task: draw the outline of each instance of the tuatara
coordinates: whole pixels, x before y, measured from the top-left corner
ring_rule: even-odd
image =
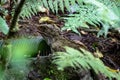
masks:
[[[52,51],[55,52],[61,51],[65,51],[64,48],[64,46],[68,46],[76,49],[80,51],[80,47],[81,48],[88,50],[84,45],[85,44],[80,43],[82,44],[79,44],[73,41],[66,39],[68,38],[63,37],[60,30],[57,26],[49,24],[42,24],[38,26],[39,31],[44,38],[48,40],[46,41],[50,44],[51,44]],[[88,71],[82,69],[80,69],[84,71],[80,72],[80,76],[83,76],[82,78],[80,77],[80,80],[87,80],[85,79],[90,80],[91,80],[91,77],[92,79],[94,75],[95,78],[97,78],[94,80],[99,80],[100,77],[98,77],[100,76],[93,73],[91,73],[92,72],[88,70]],[[93,75],[93,76],[92,77],[91,74]],[[104,78],[103,80],[105,80]],[[71,72],[71,69],[70,70]]]
[[[80,50],[80,48],[82,48],[87,49],[83,43],[81,42],[79,42],[79,44],[74,41],[69,40],[66,38],[62,36],[61,31],[57,26],[50,24],[42,24],[38,26],[38,28],[42,36],[47,40],[48,44],[51,44],[51,47],[54,52],[59,51],[64,51],[64,48],[62,47],[67,46]]]

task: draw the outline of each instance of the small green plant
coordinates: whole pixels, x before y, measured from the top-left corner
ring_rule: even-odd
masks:
[[[51,80],[53,79],[47,78],[43,79],[46,80]]]
[[[27,64],[32,60],[28,59],[39,53],[39,51],[43,52],[44,53],[46,48],[47,50],[48,48],[48,46],[45,40],[41,37],[24,38],[9,38],[10,36],[13,37],[12,35],[9,35],[12,30],[16,25],[17,22],[19,18],[19,13],[20,13],[22,8],[21,4],[23,5],[25,4],[21,2],[25,0],[20,0],[22,1],[14,7],[17,7],[15,8],[15,12],[12,13],[14,13],[13,18],[10,25],[10,29],[9,30],[8,23],[7,25],[5,18],[4,20],[5,15],[4,14],[1,18],[0,16],[0,28],[1,32],[2,32],[7,35],[5,40],[0,40],[0,80],[13,80],[13,78],[17,80],[19,79],[23,79],[22,80],[26,78],[26,75],[29,71],[29,66],[25,64]],[[9,66],[9,70],[8,68]],[[20,66],[21,65],[23,66]]]
[[[13,39],[6,40],[6,42],[2,41],[0,41],[1,42],[0,51],[0,74],[2,74],[2,76],[0,75],[1,76],[0,79],[2,79],[2,77],[6,79],[3,80],[9,80],[6,78],[10,78],[8,79],[11,80],[13,79],[11,78],[20,79],[26,78],[25,74],[28,74],[29,70],[29,66],[28,65],[26,65],[30,63],[32,59],[29,59],[35,57],[39,52],[40,50],[41,52],[45,53],[46,50],[44,49],[48,49],[48,46],[44,39],[41,37],[36,38],[36,37],[34,38],[30,38],[32,39],[27,38]],[[11,67],[8,70],[8,68],[10,65]],[[21,65],[23,66],[18,66]],[[44,54],[42,54],[44,55],[46,54]],[[17,70],[17,74],[16,72]]]

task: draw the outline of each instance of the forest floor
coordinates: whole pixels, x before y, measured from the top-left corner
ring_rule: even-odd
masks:
[[[66,38],[70,40],[75,41],[81,42],[88,48],[90,52],[94,52],[93,53],[97,51],[97,50],[101,52],[102,55],[103,53],[103,56],[107,57],[106,59],[110,60],[108,61],[113,61],[113,64],[112,65],[106,62],[105,63],[110,66],[114,69],[116,69],[116,67],[114,65],[118,66],[117,69],[119,68],[120,64],[120,33],[113,31],[109,32],[106,38],[102,37],[97,37],[97,33],[95,32],[86,31],[79,29],[78,29],[81,34],[82,35],[79,35],[71,31],[63,31],[61,34]],[[19,23],[20,25],[20,29],[17,33],[19,37],[20,36],[24,34],[25,35],[37,36],[41,36],[41,34],[40,34],[38,29],[37,29],[36,25],[39,25],[40,23],[39,22],[40,19],[45,17],[49,17],[50,19],[54,21],[59,21],[55,23],[60,29],[61,28],[63,27],[64,23],[64,22],[59,20],[59,18],[55,15],[48,15],[50,16],[44,15],[38,15],[40,16],[36,15],[38,16],[34,16],[30,19],[25,20],[21,20]],[[51,24],[55,24],[51,22],[48,21],[50,20],[44,20],[46,21],[42,20],[44,21],[40,24],[45,24],[43,23]]]
[[[100,53],[104,56],[99,58],[101,58],[101,59],[105,64],[107,66],[114,70],[118,70],[120,67],[120,33],[116,32],[109,32],[107,38],[101,37],[97,37],[97,33],[96,32],[92,32],[81,30],[83,29],[78,29],[81,34],[81,36],[71,31],[63,31],[61,34],[66,38],[70,40],[78,42],[78,43],[81,42],[88,48],[90,52],[95,53],[97,51],[102,52]],[[54,21],[59,21],[54,23],[53,22],[49,22],[49,20],[46,20],[41,23],[42,24],[46,23],[49,24],[56,24],[60,29],[64,25],[64,21],[60,21],[58,17],[55,15],[51,14],[48,16],[44,14],[40,14],[38,15],[31,17],[33,18],[27,19],[23,19],[25,20],[20,19],[18,23],[19,25],[20,30],[19,31],[15,33],[15,36],[19,37],[20,36],[41,36],[41,34],[40,34],[38,29],[37,29],[36,25],[37,25],[41,24],[39,22],[40,18],[45,17],[49,17]],[[0,34],[0,37],[1,39],[5,37],[4,35]]]

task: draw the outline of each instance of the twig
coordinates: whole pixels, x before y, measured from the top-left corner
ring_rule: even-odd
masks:
[[[13,32],[12,30],[16,27],[16,24],[18,20],[20,13],[25,2],[25,0],[21,0],[17,7],[16,7],[14,15],[10,26],[10,30],[8,36],[10,36],[14,33]]]

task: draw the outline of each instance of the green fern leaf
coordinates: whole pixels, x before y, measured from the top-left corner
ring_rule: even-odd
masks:
[[[59,5],[60,7],[62,12],[64,13],[64,4],[63,0],[61,0],[59,1]]]
[[[104,24],[103,28],[99,31],[97,36],[99,37],[100,36],[104,35],[104,37],[107,37],[108,31],[110,26],[107,24],[106,25]]]
[[[95,0],[85,0],[84,2],[87,4],[83,4],[85,5],[79,3],[80,5],[78,10],[77,8],[76,12],[79,14],[71,14],[67,15],[70,17],[66,18],[63,18],[67,21],[66,22],[63,28],[64,29],[69,29],[77,33],[78,33],[77,30],[77,28],[83,27],[85,28],[89,28],[89,26],[85,23],[88,23],[94,26],[94,27],[98,27],[95,25],[101,23],[103,27],[100,31],[99,33],[98,31],[98,36],[102,35],[103,34],[105,38],[107,34],[107,33],[110,28],[118,28],[119,23],[118,25],[119,21],[120,23],[120,19],[116,14],[118,10],[116,6],[114,1],[109,2],[109,0],[97,0],[99,1]],[[113,7],[114,5],[114,9]],[[109,25],[106,25],[107,24]]]
[[[56,13],[58,13],[58,2],[59,1],[55,0],[53,3]]]
[[[71,8],[70,9],[70,5],[74,5],[76,0],[64,0],[66,1],[62,0],[53,0],[55,1],[51,0],[29,0],[31,1],[27,0],[26,1],[26,2],[21,13],[21,17],[23,18],[27,17],[28,18],[32,16],[30,15],[35,15],[38,11],[39,13],[38,6],[42,6],[48,9],[49,11],[51,8],[52,12],[57,13],[58,13],[58,7],[60,11],[61,10],[63,12],[64,12],[64,8],[66,8],[68,12],[69,12]],[[82,0],[78,0],[79,3],[81,1],[82,3]]]
[[[20,15],[20,17],[25,18],[29,18],[33,15],[37,14],[38,10],[39,12],[38,6],[40,6],[40,4],[36,1],[38,0],[29,0],[31,1],[27,0],[26,1],[25,5],[24,5]]]
[[[71,5],[75,5],[76,4],[75,0],[70,0]]]
[[[65,0],[64,3],[65,6],[68,11],[70,12],[70,4],[69,0]]]
[[[3,18],[1,16],[0,18],[0,31],[4,33],[4,34],[8,34],[9,30],[9,28],[7,24]]]
[[[53,63],[55,63],[58,67],[58,69],[62,70],[67,67],[71,67],[75,68],[75,69],[79,67],[80,69],[81,67],[86,70],[87,70],[91,69],[95,71],[96,74],[102,73],[107,77],[110,79],[115,78],[118,80],[120,79],[119,74],[120,73],[114,73],[108,70],[107,68],[99,58],[96,58],[92,55],[93,54],[83,49],[80,50],[82,51],[79,51],[75,49],[69,47],[65,47],[66,52],[57,52],[53,55],[55,55],[53,58]]]
[[[42,1],[44,6],[48,9],[49,9],[48,3],[47,0],[40,0]]]
[[[55,13],[54,6],[53,5],[53,1],[51,0],[48,1],[49,6],[53,13]]]
[[[80,6],[84,0],[76,0],[76,1]]]

